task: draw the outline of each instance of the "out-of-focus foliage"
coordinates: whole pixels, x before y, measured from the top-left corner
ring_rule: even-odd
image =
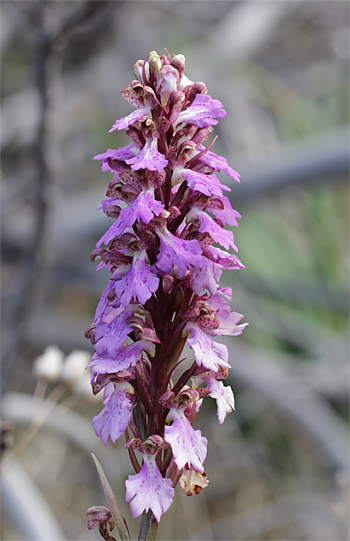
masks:
[[[67,540],[96,539],[96,532],[86,531],[85,508],[105,504],[90,452],[100,460],[128,520],[131,514],[124,500],[124,480],[131,471],[127,454],[120,444],[104,449],[93,433],[91,418],[101,408],[59,383],[49,383],[45,395],[61,404],[52,409],[50,400],[39,410],[40,397],[44,390],[32,375],[32,362],[49,344],[55,344],[67,354],[76,348],[90,348],[83,336],[108,277],[96,272],[88,256],[106,225],[106,218],[94,211],[106,191],[106,180],[92,156],[128,143],[124,134],[107,134],[114,121],[131,111],[119,92],[130,82],[131,66],[153,49],[185,54],[187,76],[206,82],[209,94],[222,101],[228,114],[215,131],[219,136],[214,149],[242,174],[241,186],[232,186],[232,204],[244,217],[234,234],[245,269],[224,277],[233,290],[232,305],[250,324],[242,336],[228,341],[237,409],[218,427],[214,405],[203,407],[201,431],[210,440],[206,468],[210,483],[207,489],[189,499],[178,487],[174,505],[162,519],[158,539],[347,540],[349,378],[348,373],[348,239],[349,7],[347,1],[125,1],[5,1],[1,2],[2,46],[2,201],[3,419],[14,424],[14,447],[3,456],[15,466],[6,466],[4,506],[2,538],[7,541],[25,539],[23,520],[8,503],[21,493],[33,514],[37,509],[31,490],[38,486],[61,530],[53,540],[63,532]],[[16,491],[10,492],[16,476]]]

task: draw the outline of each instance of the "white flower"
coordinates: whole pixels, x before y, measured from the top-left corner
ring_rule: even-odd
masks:
[[[33,371],[34,375],[37,379],[41,379],[45,380],[49,382],[54,382],[59,380],[61,376],[62,372],[64,355],[62,351],[55,345],[51,345],[46,348],[43,354],[35,359],[33,367]]]
[[[61,378],[65,383],[69,385],[73,385],[74,383],[85,375],[85,369],[87,365],[91,360],[91,353],[87,351],[79,350],[73,350],[65,359],[63,366]]]

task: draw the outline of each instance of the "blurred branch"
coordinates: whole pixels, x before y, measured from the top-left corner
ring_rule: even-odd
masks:
[[[53,412],[50,405],[45,405],[40,412],[41,418],[44,418],[43,426],[51,428],[63,436],[68,438],[74,445],[85,453],[90,457],[92,452],[97,453],[100,448],[100,443],[95,436],[90,421],[78,413],[71,410],[67,410],[61,411],[58,405]],[[30,425],[36,417],[38,413],[36,404],[33,400],[33,396],[20,393],[7,393],[4,397],[2,403],[3,416],[12,421],[18,425]]]
[[[350,303],[349,291],[343,287],[332,284],[324,280],[318,279],[314,277],[312,279],[305,277],[297,281],[282,279],[266,279],[256,276],[248,276],[242,273],[236,281],[236,285],[241,284],[243,288],[254,294],[263,295],[271,299],[301,305],[306,305],[321,308],[326,308],[339,311],[347,314],[349,310],[349,301]]]
[[[109,0],[89,0],[83,4],[83,7],[75,12],[74,15],[67,18],[62,22],[62,25],[51,38],[51,42],[50,45],[53,50],[58,42],[59,43],[62,39],[66,37],[75,30],[81,27],[86,23],[90,22],[94,15],[95,15],[110,3]]]
[[[246,347],[240,342],[239,348],[232,338],[224,341],[229,347],[230,359],[244,359],[244,362],[233,362],[230,374],[231,381],[239,380],[246,386],[251,388],[253,393],[259,393],[269,403],[274,405],[278,414],[287,419],[312,442],[315,448],[328,462],[329,466],[346,470],[349,470],[349,432],[346,423],[300,378],[293,378],[291,367],[282,362],[276,363],[271,363],[271,356],[267,357],[260,352]]]
[[[103,448],[104,456],[104,468],[109,477],[111,477],[116,486],[123,486],[121,480],[130,467],[129,462],[128,455],[123,452],[119,453],[119,449],[114,446],[105,448],[100,439],[96,438],[91,422],[91,420],[78,413],[59,404],[52,410],[48,404],[45,404],[40,411],[41,418],[43,420],[41,429],[50,430],[61,437],[67,439],[73,446],[81,451],[87,458],[87,463],[90,464],[93,475],[97,477],[97,473],[91,458],[91,452],[98,456]],[[17,426],[30,426],[37,416],[38,412],[37,406],[32,395],[14,392],[5,394],[2,401],[2,413],[3,417],[10,420]],[[97,490],[101,492],[100,485],[98,482],[96,485]],[[12,461],[13,454],[8,456],[9,462]]]
[[[235,204],[244,200],[251,202],[253,198],[274,193],[288,186],[302,184],[303,186],[313,183],[322,182],[347,182],[350,173],[349,126],[304,140],[298,143],[286,145],[279,152],[263,158],[240,163],[234,159],[229,160],[240,173],[243,181],[238,187],[232,182],[228,184],[233,191],[228,195]]]
[[[316,493],[297,493],[279,499],[273,503],[269,502],[261,506],[249,507],[249,510],[238,513],[213,522],[212,526],[214,533],[215,539],[230,539],[234,540],[251,539],[269,539],[271,533],[284,526],[292,526],[292,531],[296,533],[294,539],[322,540],[337,539],[342,540],[347,538],[347,528],[344,521],[339,517],[335,516],[325,498]],[[197,532],[197,539],[207,539],[205,530]]]
[[[51,174],[47,159],[47,129],[49,104],[48,93],[48,70],[55,45],[64,37],[94,16],[107,2],[103,1],[99,2],[92,1],[84,2],[81,8],[74,15],[62,22],[61,26],[53,33],[46,28],[45,14],[48,4],[47,0],[32,2],[27,15],[36,29],[36,39],[34,57],[35,86],[39,101],[38,120],[36,134],[33,144],[33,156],[36,172],[36,191],[34,199],[35,222],[33,235],[28,245],[19,286],[19,292],[12,313],[13,320],[9,326],[11,334],[10,342],[2,358],[2,372],[1,387],[3,391],[6,387],[11,372],[25,342],[25,337],[23,331],[24,324],[30,317],[33,311],[33,305],[39,301],[39,290],[43,293],[47,256],[47,226],[49,210],[48,201],[48,188],[51,181]]]
[[[15,527],[15,531],[21,534],[25,540],[32,541],[64,541],[66,538],[55,517],[48,505],[45,499],[17,460],[12,459],[11,461],[5,460],[2,470],[2,497],[5,510],[10,517]]]

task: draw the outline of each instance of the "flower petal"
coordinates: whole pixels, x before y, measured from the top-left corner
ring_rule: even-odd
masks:
[[[110,241],[123,232],[128,227],[132,227],[137,220],[140,220],[147,225],[155,215],[159,215],[165,206],[159,201],[153,198],[152,190],[148,190],[142,190],[132,204],[121,211],[119,216],[114,223],[99,240],[96,245],[97,249],[103,244],[108,245]]]
[[[125,394],[128,393],[133,389],[131,385],[127,383],[116,384],[115,389],[110,396],[104,408],[101,413],[93,418],[93,424],[96,435],[101,438],[106,447],[109,435],[113,443],[123,434],[130,421],[132,404],[130,400]]]
[[[130,366],[134,366],[140,359],[141,352],[146,350],[151,353],[154,351],[154,344],[147,340],[142,339],[136,342],[120,348],[117,353],[116,357],[112,358],[107,356],[100,356],[94,354],[91,361],[86,368],[91,368],[91,381],[93,386],[96,375],[101,374],[113,374],[123,370],[127,370]]]
[[[201,128],[218,124],[218,121],[213,117],[222,118],[227,115],[226,114],[220,101],[211,98],[209,95],[197,94],[192,104],[180,114],[176,122],[176,125],[183,122],[190,124],[194,124]]]
[[[181,239],[173,235],[164,227],[156,231],[160,239],[160,249],[156,265],[159,270],[165,274],[169,274],[172,270],[174,265],[177,265],[178,274],[180,278],[184,277],[188,267],[196,266],[200,266],[201,262],[201,255],[202,251],[198,241],[194,239],[189,241]]]
[[[124,306],[127,307],[131,301],[132,297],[137,302],[144,304],[158,288],[159,282],[159,278],[153,273],[149,269],[145,262],[146,255],[146,251],[142,251],[137,254],[134,254],[133,262],[129,270],[122,279],[115,283],[115,292],[117,297]]]
[[[222,170],[233,179],[238,182],[240,182],[240,175],[234,170],[230,167],[226,159],[208,150],[204,155],[199,158],[200,161],[212,167],[217,171],[221,171]],[[199,145],[198,150],[201,151],[205,149],[205,145]]]
[[[225,421],[226,415],[235,409],[235,405],[234,396],[232,390],[230,386],[224,386],[222,382],[217,380],[213,377],[207,376],[200,376],[200,375],[194,378],[196,385],[204,381],[206,382],[207,388],[211,391],[209,396],[215,399],[217,403],[217,414],[220,426]]]
[[[160,173],[164,169],[168,163],[168,160],[166,160],[164,155],[159,152],[157,146],[157,138],[147,139],[145,144],[140,153],[135,156],[131,158],[126,160],[126,163],[130,165],[133,170],[146,169],[153,171],[156,170]]]
[[[133,517],[134,518],[138,517],[145,511],[151,510],[159,523],[161,516],[167,511],[171,505],[174,494],[171,479],[167,479],[163,478],[155,461],[155,455],[151,455],[143,454],[144,462],[140,471],[135,475],[129,475],[128,480],[125,481],[126,489],[126,495],[125,502],[131,501],[130,505]]]
[[[219,225],[214,219],[209,216],[206,212],[195,207],[190,210],[185,220],[189,222],[194,219],[198,219],[200,223],[199,232],[202,233],[209,233],[213,240],[221,245],[228,250],[230,246],[236,251],[238,250],[234,242],[233,232],[225,229]]]
[[[179,409],[171,409],[167,417],[174,420],[170,426],[165,426],[164,438],[171,446],[175,462],[179,470],[183,469],[186,465],[191,466],[200,473],[204,472],[203,463],[206,457],[207,447],[207,439],[201,435],[201,430],[194,430],[191,424],[185,416],[184,411]]]
[[[133,157],[139,152],[139,148],[132,143],[127,146],[114,150],[109,148],[105,153],[97,155],[92,159],[97,160],[101,160],[101,168],[103,172],[108,171],[114,171],[108,164],[108,159],[124,161]]]
[[[184,329],[184,333],[190,333],[191,335],[187,341],[189,347],[193,350],[196,362],[198,366],[202,366],[215,372],[218,371],[219,366],[230,368],[228,361],[228,351],[226,346],[222,344],[214,342],[211,338],[196,325],[192,323],[188,323]]]
[[[146,105],[135,110],[127,116],[121,119],[117,120],[109,131],[110,132],[115,131],[113,130],[119,129],[117,130],[125,129],[129,126],[134,124],[136,121],[140,120],[144,117],[152,117],[150,106]]]
[[[98,355],[102,355],[106,353],[112,358],[116,358],[119,349],[125,341],[128,335],[132,330],[125,321],[131,316],[135,309],[135,305],[130,305],[120,313],[110,322],[102,322],[97,325],[95,333],[96,344],[95,348]]]
[[[182,176],[186,180],[188,185],[192,190],[197,191],[209,196],[213,195],[221,197],[223,196],[222,189],[231,190],[220,183],[218,177],[215,175],[210,175],[202,173],[189,169],[181,168],[177,173],[178,177]]]

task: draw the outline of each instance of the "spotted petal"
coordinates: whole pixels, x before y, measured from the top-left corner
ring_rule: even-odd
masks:
[[[113,443],[124,433],[130,421],[132,404],[127,395],[134,392],[132,386],[128,383],[123,382],[119,384],[114,384],[115,387],[101,413],[93,418],[93,425],[96,435],[101,438],[106,447],[109,435]]]
[[[226,230],[222,227],[212,218],[204,211],[197,208],[192,208],[188,214],[186,220],[190,221],[194,219],[198,219],[200,223],[199,232],[202,233],[209,233],[213,240],[221,245],[228,250],[230,246],[236,251],[238,250],[234,242],[234,237],[232,231]]]
[[[238,182],[240,182],[240,175],[234,170],[229,165],[226,159],[208,150],[204,155],[199,158],[200,161],[208,165],[213,168],[217,171],[221,171],[222,170],[233,179]],[[199,145],[198,150],[201,151],[205,149],[204,145]]]
[[[218,371],[219,366],[230,368],[228,361],[228,351],[226,346],[222,344],[214,342],[209,336],[196,325],[193,323],[188,323],[184,329],[184,334],[191,333],[187,340],[189,347],[193,350],[195,359],[198,366],[202,366],[214,372]]]
[[[176,265],[179,277],[183,278],[186,272],[189,267],[196,266],[201,264],[201,259],[200,255],[202,251],[198,241],[194,239],[187,241],[179,238],[173,235],[164,227],[156,231],[160,239],[160,249],[156,265],[159,270],[165,274],[169,274],[172,270],[174,265]]]
[[[129,475],[128,480],[125,481],[126,489],[126,495],[125,502],[131,501],[130,505],[133,518],[140,516],[144,511],[152,511],[158,523],[162,515],[166,512],[171,505],[174,494],[171,479],[167,479],[162,476],[155,461],[156,455],[149,455],[145,453],[143,456],[144,462],[140,471],[135,475]]]
[[[193,468],[200,473],[204,472],[203,463],[206,457],[207,447],[207,439],[201,435],[201,430],[194,430],[191,424],[185,416],[184,410],[174,408],[169,411],[168,419],[173,419],[173,423],[169,426],[165,426],[164,438],[171,446],[175,462],[179,470],[183,469],[187,465]]]
[[[111,132],[117,129],[119,130],[128,128],[131,124],[132,125],[139,120],[143,119],[145,117],[152,117],[151,110],[151,106],[146,105],[135,110],[127,116],[121,119],[116,121],[115,123],[109,131]]]
[[[105,322],[99,323],[96,328],[95,335],[96,343],[95,348],[98,355],[102,355],[106,352],[111,358],[116,358],[119,349],[125,341],[128,335],[132,330],[125,321],[133,314],[136,305],[130,305],[120,313],[109,323]]]
[[[164,155],[159,152],[157,146],[157,138],[147,139],[145,144],[141,151],[137,155],[130,158],[126,160],[126,163],[130,165],[133,170],[146,169],[153,171],[157,170],[159,173],[165,168],[168,163],[168,160],[166,160]]]
[[[105,153],[97,155],[92,159],[97,160],[101,160],[101,168],[103,172],[108,171],[114,171],[108,164],[108,159],[124,161],[133,157],[139,152],[139,148],[133,143],[132,143],[124,147],[114,150],[109,148]]]
[[[220,101],[211,98],[209,95],[197,94],[192,104],[180,114],[176,122],[176,125],[185,121],[188,124],[193,124],[201,128],[218,124],[218,120],[214,118],[223,118],[226,114]]]
[[[133,262],[128,272],[120,280],[115,283],[115,292],[117,297],[124,306],[127,307],[133,298],[135,302],[143,304],[155,293],[158,288],[159,283],[159,279],[155,274],[150,271],[148,266],[145,262],[145,258],[148,257],[145,250],[134,254]]]
[[[121,234],[127,227],[132,227],[136,221],[140,220],[147,225],[155,215],[159,215],[165,206],[159,201],[153,198],[152,190],[148,189],[149,190],[142,190],[132,204],[121,211],[119,216],[114,223],[101,238],[96,244],[96,248],[100,247],[102,243],[106,245],[117,236]]]

